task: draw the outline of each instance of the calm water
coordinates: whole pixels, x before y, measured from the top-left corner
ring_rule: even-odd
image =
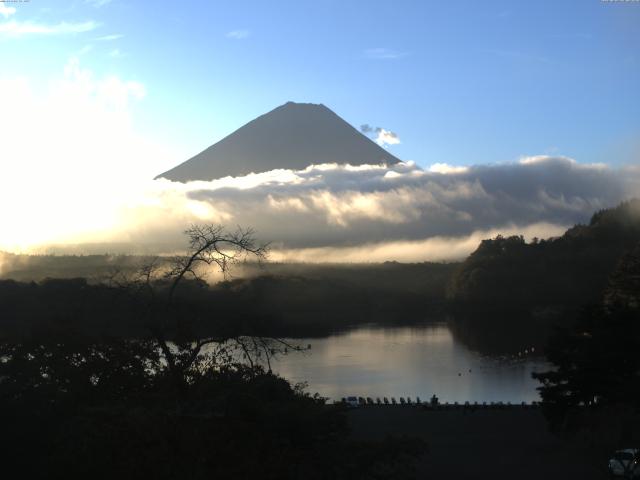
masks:
[[[435,393],[443,402],[486,401],[520,402],[538,400],[537,383],[531,377],[531,372],[548,369],[544,362],[532,360],[507,360],[484,356],[470,350],[456,340],[447,326],[438,324],[429,326],[389,328],[366,327],[320,339],[304,339],[295,341],[300,345],[311,344],[311,350],[303,353],[293,353],[279,358],[273,365],[273,369],[292,382],[308,382],[310,392],[334,399],[351,395],[377,397],[419,396],[423,401]]]

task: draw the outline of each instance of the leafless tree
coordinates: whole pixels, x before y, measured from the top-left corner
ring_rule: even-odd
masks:
[[[263,360],[271,371],[271,358],[276,354],[302,349],[280,338],[245,335],[212,335],[201,338],[193,332],[189,332],[189,316],[177,300],[179,289],[189,281],[202,282],[212,267],[226,276],[236,263],[250,259],[261,262],[267,258],[267,245],[257,244],[253,230],[238,228],[231,233],[223,227],[215,225],[193,225],[185,231],[189,245],[186,254],[174,257],[169,260],[156,258],[146,261],[137,272],[128,275],[120,271],[112,274],[109,279],[112,285],[129,293],[141,307],[139,313],[143,318],[144,326],[152,335],[161,350],[170,374],[179,384],[185,384],[193,370],[204,364],[221,363],[230,363],[240,359],[252,365]]]
[[[258,261],[266,260],[267,250],[267,245],[257,245],[253,230],[238,228],[234,233],[227,233],[223,226],[207,225],[193,225],[183,233],[189,238],[189,247],[187,255],[174,257],[173,266],[164,276],[172,280],[168,298],[171,303],[176,289],[185,277],[190,276],[196,280],[202,280],[202,271],[198,269],[204,265],[218,267],[219,271],[226,275],[232,265],[251,256]]]

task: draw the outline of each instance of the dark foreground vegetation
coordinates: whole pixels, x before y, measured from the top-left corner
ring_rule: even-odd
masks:
[[[424,444],[416,440],[390,438],[380,442],[350,440],[343,412],[308,394],[258,367],[210,364],[200,360],[186,375],[184,386],[178,390],[150,344],[114,340],[91,344],[79,338],[51,338],[2,348],[5,361],[0,366],[0,419],[3,427],[2,444],[3,470],[21,473],[21,478],[130,478],[193,479],[220,476],[227,478],[395,478],[411,478],[411,460],[424,452]]]
[[[533,374],[543,384],[540,388],[544,411],[554,431],[564,435],[577,437],[591,446],[607,451],[617,448],[626,448],[640,444],[640,340],[640,244],[635,249],[624,256],[620,261],[599,301],[582,309],[575,324],[555,330],[546,349],[547,358],[554,367],[550,372]]]
[[[226,280],[210,287],[201,276],[210,268],[225,270],[243,257],[262,259],[264,250],[246,230],[229,234],[219,227],[194,227],[188,231],[189,254],[171,259],[129,258],[91,278],[48,279],[37,281],[0,280],[0,420],[3,426],[2,448],[6,471],[16,470],[31,478],[143,478],[206,478],[216,474],[246,478],[411,478],[414,460],[426,450],[421,439],[393,437],[375,440],[351,435],[342,410],[270,373],[270,358],[301,348],[282,338],[325,334],[364,322],[399,324],[450,315],[453,332],[476,349],[497,351],[524,345],[547,345],[546,354],[554,369],[536,375],[542,385],[543,411],[554,430],[604,454],[614,448],[640,442],[640,361],[640,201],[632,201],[594,215],[589,225],[575,227],[560,238],[527,243],[520,237],[488,239],[462,264],[438,264],[305,267],[278,266],[269,274]],[[17,265],[15,258],[4,257],[3,264]],[[45,256],[44,263],[56,264],[60,259]]]
[[[19,472],[21,478],[192,479],[219,477],[230,478],[412,478],[412,460],[425,452],[425,443],[418,439],[388,438],[382,441],[362,441],[350,439],[343,411],[293,385],[259,365],[269,365],[271,357],[298,348],[274,336],[261,336],[250,332],[251,325],[231,323],[210,296],[202,294],[207,285],[199,278],[203,266],[225,270],[242,256],[263,257],[264,249],[256,244],[250,231],[240,231],[230,234],[218,227],[195,227],[188,230],[189,253],[166,263],[148,262],[135,272],[114,272],[106,283],[92,285],[85,280],[52,280],[37,284],[3,283],[1,297],[3,321],[0,333],[0,407],[2,466],[4,472]]]

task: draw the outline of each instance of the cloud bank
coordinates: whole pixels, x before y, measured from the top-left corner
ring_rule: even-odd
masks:
[[[330,164],[314,165],[300,171],[278,170],[236,178],[230,177],[208,182],[175,183],[165,180],[150,182],[126,203],[118,205],[115,223],[107,230],[86,234],[84,242],[122,242],[165,253],[179,251],[185,244],[180,232],[190,223],[207,222],[254,227],[260,241],[271,242],[272,260],[316,262],[441,261],[461,259],[474,250],[482,239],[503,235],[523,234],[526,238],[558,236],[574,223],[587,222],[595,210],[611,206],[640,192],[640,169],[632,167],[615,169],[599,165],[584,165],[563,157],[534,157],[512,164],[443,169],[442,165],[434,171],[424,170],[409,162],[393,166],[375,165],[350,166]]]
[[[396,253],[392,258],[432,259],[459,258],[474,249],[480,239],[500,233],[546,237],[560,234],[566,227],[578,222],[586,222],[595,210],[607,207],[640,192],[640,172],[635,168],[612,169],[598,165],[582,165],[568,158],[534,157],[513,164],[469,167],[462,169],[451,168],[444,174],[442,166],[435,172],[423,170],[410,163],[393,166],[371,165],[358,166],[318,165],[299,171],[281,170],[239,178],[230,178],[209,182],[192,182],[182,187],[185,200],[198,203],[211,219],[254,226],[264,238],[274,242],[283,250],[326,248],[354,249],[389,244]],[[412,254],[408,256],[400,245],[411,246]],[[176,185],[166,181],[163,188],[171,191]],[[437,244],[439,252],[448,251],[449,255],[433,253]]]

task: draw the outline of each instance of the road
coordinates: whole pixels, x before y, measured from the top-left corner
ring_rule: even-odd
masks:
[[[418,463],[418,478],[445,479],[512,479],[526,480],[575,479],[607,479],[606,459],[599,458],[551,434],[542,413],[536,409],[513,408],[500,410],[490,409],[472,412],[461,409],[444,411],[428,411],[416,406],[365,406],[351,410],[348,415],[354,437],[365,439],[382,438],[389,434],[419,436],[426,440],[430,450]]]

